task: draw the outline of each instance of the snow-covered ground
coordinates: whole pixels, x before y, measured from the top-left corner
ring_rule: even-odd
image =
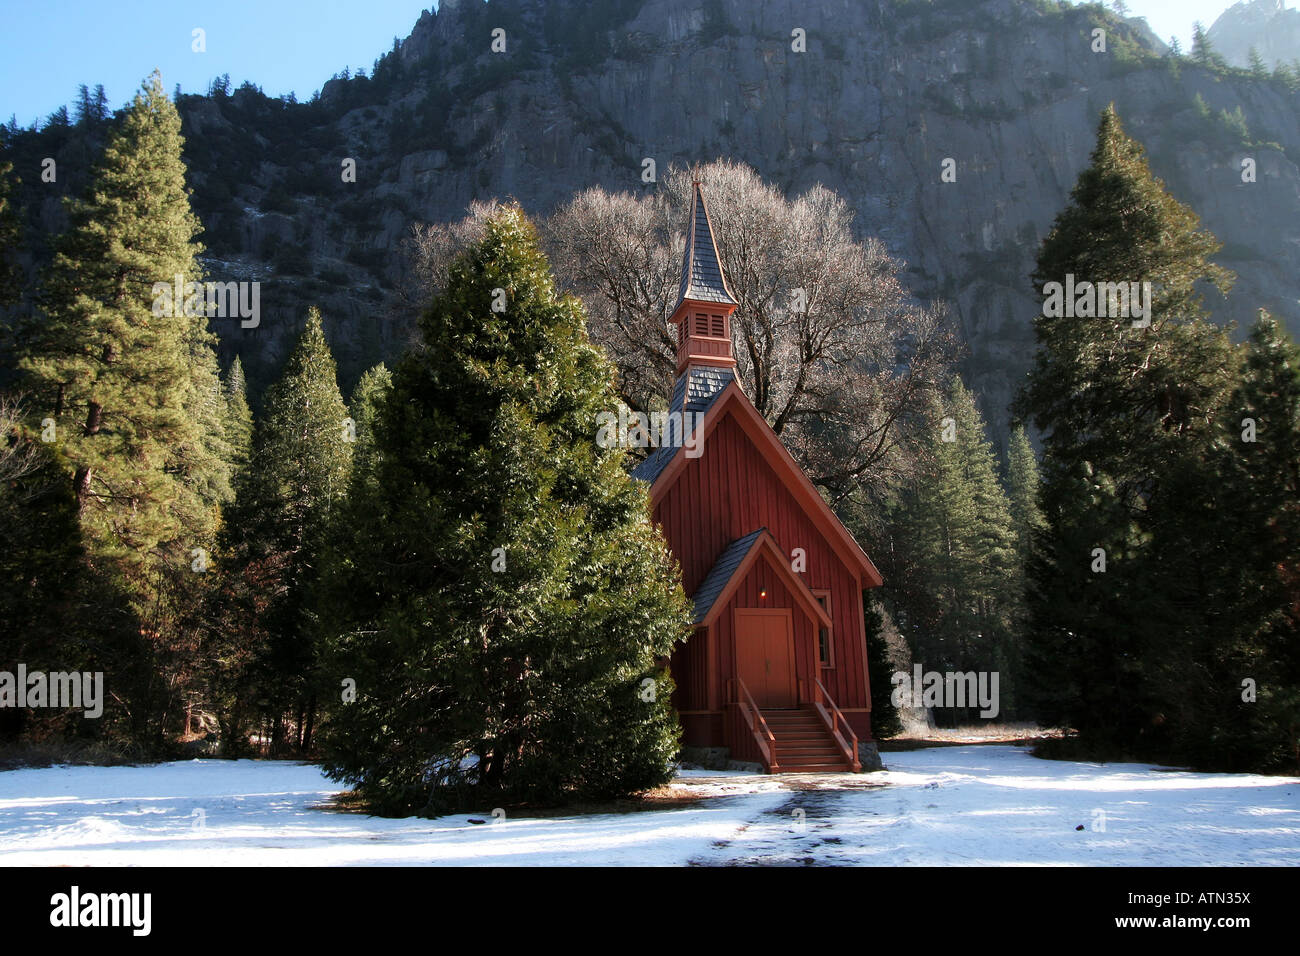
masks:
[[[626,813],[494,818],[486,807],[477,826],[464,814],[436,819],[389,820],[328,809],[329,797],[339,789],[312,766],[280,762],[191,761],[144,767],[66,767],[0,772],[0,865],[524,865],[835,864],[1300,865],[1300,779],[1178,772],[1137,764],[1099,765],[1038,760],[1014,746],[983,745],[886,754],[889,771],[870,775],[766,775],[686,771],[671,786],[677,801],[667,808]]]

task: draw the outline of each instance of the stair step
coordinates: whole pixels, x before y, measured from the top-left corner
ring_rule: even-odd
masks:
[[[837,764],[818,765],[788,764],[779,764],[779,771],[785,773],[796,773],[800,772],[809,773],[836,772],[845,772],[851,769],[847,764],[841,761]]]
[[[851,771],[851,766],[818,713],[808,707],[763,711],[761,715],[775,739],[774,756],[780,772],[838,773]]]
[[[769,723],[768,727],[775,733],[779,732],[784,733],[802,733],[806,732],[827,733],[825,726],[820,724],[773,724]]]
[[[783,765],[788,763],[793,764],[823,763],[841,765],[847,762],[841,754],[820,753],[816,752],[810,753],[784,753],[778,752],[776,756],[777,762]]]

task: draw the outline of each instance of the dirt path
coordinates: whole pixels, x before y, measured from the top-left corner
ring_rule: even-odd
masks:
[[[846,797],[869,790],[879,790],[883,799],[886,785],[870,782],[869,778],[847,778],[843,775],[792,775],[781,779],[782,788],[787,791],[787,798],[777,806],[761,812],[739,828],[730,839],[714,841],[708,852],[689,860],[692,866],[775,866],[852,865],[840,852],[845,841],[835,832],[848,812]],[[889,815],[882,805],[881,811],[865,811],[870,815]],[[863,810],[852,811],[860,819]]]

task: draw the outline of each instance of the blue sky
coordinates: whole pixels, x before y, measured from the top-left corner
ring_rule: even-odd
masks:
[[[1199,21],[1208,29],[1215,19],[1233,4],[1236,0],[1126,0],[1129,10],[1128,16],[1144,16],[1152,29],[1164,42],[1168,43],[1172,35],[1177,34],[1184,52],[1190,52],[1193,23]],[[1294,0],[1286,0],[1284,7],[1295,7]]]
[[[406,37],[424,8],[433,6],[433,0],[228,0],[218,3],[179,3],[174,0],[46,0],[8,1],[0,18],[0,122],[14,114],[23,126],[74,100],[79,84],[103,83],[112,108],[126,104],[148,72],[160,67],[168,91],[178,83],[188,92],[203,92],[212,78],[227,72],[236,86],[247,78],[274,96],[294,91],[300,99],[309,98],[332,74],[346,67],[370,69],[375,59],[390,48],[394,37]],[[1229,4],[1226,0],[1127,0],[1131,15],[1145,15],[1154,31],[1165,41],[1176,32],[1188,50],[1193,20],[1209,25]],[[206,30],[206,53],[192,52],[192,29]]]
[[[200,3],[171,0],[99,0],[90,3],[67,0],[6,0],[0,20],[0,122],[14,114],[23,126],[74,100],[79,84],[103,84],[113,109],[129,101],[144,78],[157,66],[169,93],[178,82],[187,92],[203,92],[212,78],[228,72],[235,87],[248,78],[271,96],[294,91],[300,99],[306,99],[344,66],[371,70],[374,60],[391,48],[393,37],[407,37],[423,9],[433,7],[433,0],[226,0]],[[192,52],[192,30],[197,27],[206,30],[206,53]]]

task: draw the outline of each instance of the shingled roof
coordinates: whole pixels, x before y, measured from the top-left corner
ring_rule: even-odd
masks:
[[[725,367],[693,366],[678,377],[668,412],[678,414],[676,419],[670,418],[668,441],[655,450],[631,472],[633,477],[653,483],[672,460],[689,435],[678,435],[679,421],[684,426],[686,420],[682,412],[703,414],[707,412],[717,398],[734,379],[733,370]],[[691,425],[696,421],[692,416]]]
[[[696,182],[693,187],[692,207],[686,241],[679,298],[674,311],[687,299],[710,302],[737,304],[728,287],[720,265],[719,258],[700,184]]]
[[[694,596],[694,624],[699,625],[704,621],[713,605],[724,590],[732,576],[740,566],[751,549],[759,540],[766,528],[759,529],[734,541],[724,549],[712,568],[698,587]]]

